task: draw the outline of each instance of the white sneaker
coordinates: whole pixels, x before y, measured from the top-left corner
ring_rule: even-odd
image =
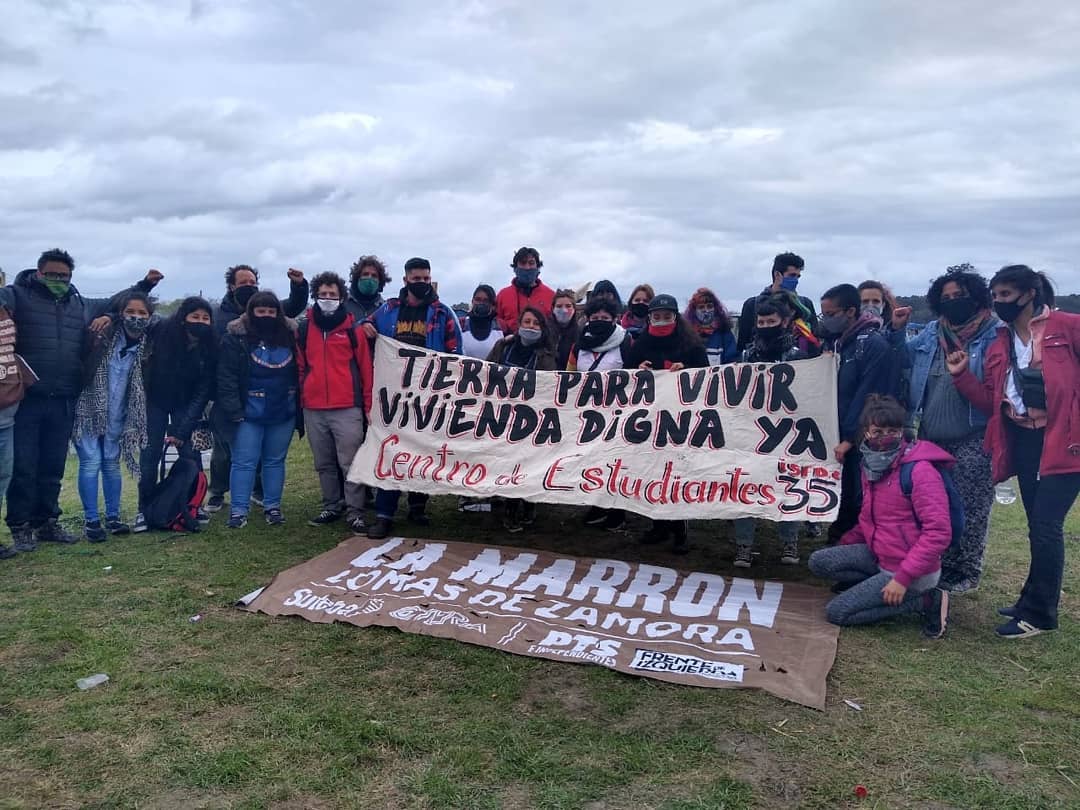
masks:
[[[735,567],[744,568],[750,568],[752,564],[752,546],[748,545],[738,545],[737,543],[734,564]]]
[[[132,526],[132,533],[142,533],[147,531],[147,526],[144,514],[140,512],[136,514],[134,522]]]

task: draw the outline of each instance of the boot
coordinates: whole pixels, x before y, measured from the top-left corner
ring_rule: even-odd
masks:
[[[32,552],[37,550],[37,543],[34,536],[34,532],[29,523],[26,523],[11,527],[11,531],[13,542],[13,547],[16,552]]]
[[[40,527],[36,530],[35,535],[38,542],[52,542],[62,544],[72,544],[78,542],[78,538],[65,530],[55,518],[50,518]]]

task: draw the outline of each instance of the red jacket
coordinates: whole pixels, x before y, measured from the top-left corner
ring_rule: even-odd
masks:
[[[373,370],[370,350],[366,336],[357,327],[350,313],[343,322],[326,334],[316,326],[310,307],[298,338],[298,352],[297,356],[302,408],[314,410],[325,410],[362,407],[366,415],[371,410]],[[355,340],[349,337],[351,330]]]
[[[893,465],[878,481],[870,482],[863,471],[862,480],[863,501],[857,525],[842,536],[840,544],[866,543],[882,568],[891,572],[898,583],[907,588],[916,579],[940,570],[942,555],[949,546],[952,534],[948,495],[941,476],[934,464],[952,467],[956,460],[948,453],[933,443],[920,440],[908,446],[894,461]],[[910,498],[902,492],[900,481],[900,465],[916,461],[912,470],[912,490]]]
[[[1041,355],[1047,399],[1047,422],[1040,465],[1040,476],[1080,472],[1080,315],[1051,311],[1042,333]],[[1009,346],[1012,336],[1009,327],[999,327],[997,338],[988,350],[984,364],[984,378],[981,382],[969,369],[953,378],[957,389],[969,402],[989,417],[983,446],[991,454],[994,483],[1006,480],[1015,473],[1006,422],[1010,418],[1003,413],[1007,373],[1010,367]]]
[[[496,320],[504,334],[516,333],[520,316],[526,307],[532,306],[548,316],[552,310],[555,291],[538,280],[535,286],[526,291],[521,289],[517,284],[512,283],[498,292],[496,299]]]

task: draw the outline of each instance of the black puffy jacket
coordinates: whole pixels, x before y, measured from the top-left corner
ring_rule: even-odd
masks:
[[[87,349],[87,327],[90,321],[109,310],[123,292],[108,299],[84,299],[73,284],[61,298],[55,298],[38,278],[36,269],[27,269],[18,274],[14,284],[0,289],[0,301],[13,316],[18,330],[16,352],[24,358],[40,379],[26,394],[31,397],[55,396],[74,399],[81,393],[83,379],[83,363]],[[134,287],[146,293],[153,287],[143,280]]]
[[[230,290],[215,308],[212,314],[212,322],[219,341],[226,336],[228,325],[243,314],[233,297]],[[306,310],[310,283],[306,280],[294,284],[290,279],[290,294],[282,303],[282,309],[287,318],[296,318]]]

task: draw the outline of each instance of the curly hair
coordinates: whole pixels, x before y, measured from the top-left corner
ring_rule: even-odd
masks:
[[[381,292],[389,281],[389,276],[386,270],[385,264],[375,255],[361,255],[357,261],[353,263],[350,269],[350,280],[354,281],[359,278],[360,272],[366,267],[374,267],[377,271],[379,284],[378,291]]]
[[[310,293],[313,300],[317,300],[320,287],[325,286],[333,286],[337,287],[341,301],[345,301],[347,294],[345,281],[336,273],[332,271],[327,271],[317,275],[311,279],[310,286]]]
[[[940,316],[940,305],[944,288],[950,282],[957,283],[977,305],[981,309],[989,309],[991,305],[990,288],[985,278],[975,270],[973,266],[965,263],[947,268],[946,273],[934,279],[927,293],[927,303],[934,314]]]
[[[232,289],[235,285],[235,278],[239,271],[249,271],[254,275],[257,284],[259,280],[259,273],[257,269],[251,266],[244,264],[238,264],[227,269],[224,276],[226,282],[227,288]]]

